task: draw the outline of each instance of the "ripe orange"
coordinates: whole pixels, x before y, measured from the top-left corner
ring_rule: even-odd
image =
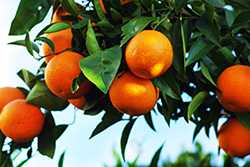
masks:
[[[233,66],[226,68],[220,75],[217,81],[218,95],[219,100],[223,107],[230,111],[235,112],[250,112],[250,67],[245,65],[233,65]]]
[[[171,65],[172,65],[173,57],[173,51],[172,46],[169,40],[165,35],[160,32],[153,30],[144,30],[131,39],[131,40],[128,44],[125,52],[125,56],[128,66],[132,73],[139,77],[147,79],[151,79],[159,76],[168,70]]]
[[[12,87],[4,87],[0,88],[0,114],[2,110],[5,105],[14,100],[19,99],[25,99],[25,95],[24,94],[20,89]]]
[[[249,154],[250,154],[250,130],[244,127],[239,121],[234,118],[233,118],[229,120],[229,121],[222,125],[222,127],[220,128],[218,137],[220,149],[221,147],[225,152],[231,156],[239,157],[243,157]]]
[[[127,72],[123,73],[114,80],[110,88],[109,92],[109,96],[112,103],[114,107],[118,110],[123,113],[126,113],[130,115],[142,115],[150,111],[154,106],[157,100],[158,93],[156,88],[154,86],[150,80],[139,78],[135,76],[131,73],[130,72]]]
[[[87,93],[88,93],[91,88],[90,82],[88,81],[84,81],[80,86],[80,87],[77,92],[73,93],[72,93],[71,89],[73,80],[77,78],[81,73],[81,71],[79,66],[80,60],[84,57],[75,52],[69,51],[65,51],[55,57],[50,61],[45,69],[45,81],[49,89],[56,95],[60,97],[68,99],[73,98],[77,98]]]
[[[75,99],[70,99],[68,100],[69,102],[70,103],[75,106],[75,107],[79,109],[83,109],[87,102],[85,97],[83,96],[80,97]]]
[[[105,6],[103,2],[103,0],[98,0],[99,3],[102,9],[103,13],[107,14],[105,13],[107,13]],[[133,1],[131,0],[120,0],[121,5],[124,5],[129,3]]]
[[[47,63],[54,57],[61,52],[66,51],[64,50],[72,48],[72,43],[73,35],[71,29],[67,28],[69,29],[62,30],[57,32],[47,34],[47,38],[51,40],[54,44],[55,48],[54,53],[48,44],[46,43],[44,43],[43,48],[43,53],[45,58],[45,62]]]
[[[26,101],[22,99],[18,99],[13,101],[9,103],[4,107],[0,116],[0,126],[1,130],[5,136],[10,137],[14,141],[18,143],[22,143],[27,142],[31,140],[38,135],[39,135],[42,130],[44,123],[44,116],[43,114],[38,107],[35,106],[26,102]]]

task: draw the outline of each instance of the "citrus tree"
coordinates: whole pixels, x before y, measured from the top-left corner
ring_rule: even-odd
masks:
[[[32,143],[34,138],[38,138],[38,152],[53,159],[56,147],[56,141],[70,125],[64,124],[56,125],[52,113],[64,110],[70,103],[81,110],[86,115],[95,116],[103,112],[103,118],[90,135],[92,138],[116,123],[122,121],[127,121],[126,125],[122,131],[120,146],[123,159],[130,132],[138,117],[145,117],[145,122],[153,131],[155,129],[151,114],[157,113],[159,117],[164,117],[166,121],[166,126],[170,126],[171,120],[185,119],[187,123],[193,122],[196,126],[193,136],[194,140],[203,128],[208,136],[211,129],[218,135],[219,145],[229,156],[243,157],[250,154],[250,31],[250,0],[244,0],[112,0],[108,1],[96,0],[77,2],[73,0],[21,0],[10,28],[9,35],[21,36],[19,40],[9,44],[24,46],[29,54],[42,63],[35,74],[26,69],[22,69],[16,74],[27,84],[25,88],[2,87],[0,91],[0,126],[1,130],[0,141],[1,153],[0,151],[1,166],[12,166],[11,154],[17,150],[28,150],[27,158],[21,165],[27,161],[33,154]],[[53,10],[50,24],[41,29],[34,38],[29,35],[32,29],[48,15]],[[228,118],[227,122],[219,129],[218,123],[221,118]]]

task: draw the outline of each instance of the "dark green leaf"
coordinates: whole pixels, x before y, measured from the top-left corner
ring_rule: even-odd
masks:
[[[36,76],[34,74],[29,71],[25,69],[21,69],[17,74],[24,82],[29,88],[31,88],[35,85],[36,81]]]
[[[243,125],[248,129],[250,130],[250,113],[246,112],[247,113],[235,113],[237,118],[242,124]]]
[[[1,160],[3,155],[1,154],[3,154],[2,150],[4,143],[6,137],[4,135],[1,131],[0,129],[0,160]]]
[[[121,148],[121,151],[122,155],[124,161],[125,159],[125,153],[126,147],[129,137],[131,131],[134,124],[136,120],[137,119],[132,119],[125,127],[122,133],[120,144]]]
[[[119,46],[123,46],[126,43],[134,36],[138,33],[142,31],[145,28],[152,22],[155,21],[155,18],[149,17],[137,17],[133,19],[128,22],[127,24],[123,25],[122,30],[122,34],[123,38],[121,42],[121,45]]]
[[[24,160],[15,167],[21,167],[26,164],[29,160],[30,159],[26,159]]]
[[[86,27],[88,25],[89,19],[87,18],[82,19],[84,20],[79,21],[79,22],[72,25],[72,28],[75,29],[80,29]]]
[[[63,166],[64,162],[65,152],[63,152],[60,157],[58,164],[58,167],[63,167],[64,165]]]
[[[158,164],[160,159],[160,155],[164,145],[162,145],[156,152],[153,157],[149,166],[150,167],[158,167]]]
[[[193,139],[192,139],[194,143],[195,139],[203,127],[200,125],[196,125],[193,135]]]
[[[40,23],[44,19],[48,12],[52,4],[52,1],[48,0],[31,1],[29,0],[21,0],[19,4],[17,12],[15,17],[13,21],[12,22],[10,30],[9,35],[21,35],[25,34],[33,28],[36,24]]]
[[[8,43],[9,44],[15,45],[22,46],[26,47],[25,40],[20,40],[16,41]],[[39,53],[39,48],[36,44],[32,42],[32,49],[37,53]]]
[[[63,5],[63,7],[73,15],[78,16],[79,13],[77,4],[76,3],[74,0],[60,0],[62,5]]]
[[[247,25],[250,21],[250,16],[249,18],[250,12],[250,10],[246,11],[245,11],[239,14],[236,18],[233,24],[233,27],[238,27]]]
[[[237,15],[236,11],[232,10],[225,10],[226,21],[228,26],[231,27],[233,24],[237,16]]]
[[[38,151],[43,155],[45,155],[51,158],[53,158],[55,152],[56,146],[56,140],[54,135],[55,123],[54,119],[50,111],[45,114],[45,124],[42,132],[41,133],[38,137]]]
[[[209,82],[215,86],[216,86],[215,82],[214,82],[212,77],[211,76],[207,67],[202,63],[200,64],[201,66],[201,71],[204,76]]]
[[[68,104],[67,100],[60,98],[52,94],[47,87],[45,83],[41,82],[37,82],[28,95],[26,99],[28,102],[43,108],[52,111],[57,111],[64,110],[68,105]]]
[[[54,135],[56,140],[60,138],[60,137],[66,130],[68,126],[69,125],[57,125],[54,130]]]
[[[101,49],[96,38],[96,36],[93,28],[92,27],[91,21],[89,19],[88,26],[86,41],[86,46],[88,51],[90,55],[93,55],[100,51],[101,51]]]
[[[118,46],[114,46],[114,47],[104,50],[82,59],[80,63],[80,66],[82,71],[86,78],[96,85],[100,90],[106,94],[107,93],[112,82],[116,75],[121,62],[122,54],[121,48]]]
[[[175,6],[176,10],[180,10],[182,8],[187,4],[187,0],[175,0]]]
[[[230,49],[226,47],[223,47],[218,50],[219,54],[223,56],[223,57],[226,61],[228,64],[233,64],[234,62],[235,57],[233,56],[232,51],[231,49],[230,51]]]
[[[48,44],[48,45],[54,53],[55,51],[55,46],[53,42],[53,41],[48,38],[44,37],[38,37],[34,40],[36,41],[40,41],[45,43]]]
[[[198,93],[197,93],[190,104],[189,103],[188,110],[188,119],[190,119],[195,112],[196,112],[198,108],[204,101],[207,96],[208,95],[206,91],[202,91]]]
[[[206,2],[215,7],[222,8],[226,5],[224,1],[225,0],[205,0]]]
[[[202,39],[198,39],[192,46],[189,52],[189,54],[187,60],[185,64],[185,66],[188,66],[195,62],[199,60],[203,57],[207,55],[213,47],[213,45],[209,44]]]
[[[25,41],[25,45],[28,52],[33,56],[34,56],[33,51],[32,42],[30,40],[29,33],[26,33]]]
[[[5,152],[2,152],[0,159],[0,167],[13,167],[13,165],[10,155]]]
[[[153,131],[157,131],[156,130],[153,123],[151,112],[148,113],[144,115],[145,120],[149,126]]]
[[[71,25],[65,22],[57,22],[59,23],[55,23],[49,26],[44,32],[45,33],[52,33],[64,30],[72,27],[71,26]]]

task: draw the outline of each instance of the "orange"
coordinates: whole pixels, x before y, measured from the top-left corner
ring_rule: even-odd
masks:
[[[250,130],[244,127],[237,119],[233,118],[232,117],[229,121],[222,125],[219,131],[218,139],[220,148],[222,148],[225,152],[231,156],[239,157],[243,157],[249,154],[250,154]]]
[[[173,51],[172,46],[170,42],[166,36],[160,32],[153,30],[144,30],[131,39],[126,48],[125,54],[125,58],[128,66],[132,73],[137,76],[143,78],[147,79],[151,79],[159,76],[164,73],[169,69],[172,64],[173,60]]]
[[[107,13],[105,6],[103,2],[103,0],[98,0],[99,3],[102,9],[103,13],[107,14],[105,13]],[[121,5],[125,5],[133,1],[131,0],[120,0]]]
[[[233,112],[250,112],[250,67],[245,65],[233,65],[233,66],[226,68],[220,75],[217,81],[217,86],[218,90],[217,94],[220,102],[223,106],[226,109]]]
[[[67,28],[69,29],[62,30],[60,31],[47,34],[47,38],[51,40],[54,44],[55,48],[54,53],[48,44],[46,43],[44,43],[43,48],[43,53],[45,58],[45,62],[47,63],[54,57],[61,52],[66,51],[64,50],[71,49],[72,47],[72,43],[73,35],[71,29]]]
[[[12,87],[4,87],[0,88],[0,114],[2,110],[5,105],[14,100],[19,99],[25,99],[25,95],[24,94],[20,89]]]
[[[68,100],[69,102],[70,103],[75,106],[75,107],[79,109],[83,109],[87,102],[85,97],[83,96],[80,97],[75,99],[70,99]]]
[[[123,73],[114,80],[110,88],[109,92],[109,96],[112,103],[115,108],[119,111],[127,114],[136,116],[145,114],[150,111],[154,106],[156,104],[158,93],[157,89],[154,86],[150,80],[139,78],[135,76],[131,73],[130,72],[126,72],[124,73]]]
[[[69,51],[65,51],[60,54],[52,59],[47,65],[45,69],[45,81],[49,89],[56,95],[60,97],[68,99],[73,98],[77,98],[87,93],[91,88],[90,82],[86,80],[80,84],[80,87],[77,92],[73,93],[72,93],[71,89],[74,78],[75,80],[81,73],[80,66],[79,66],[81,58],[83,58],[83,56],[75,52]]]
[[[44,116],[43,114],[38,107],[35,106],[26,102],[26,101],[22,99],[18,99],[13,101],[9,103],[4,107],[0,116],[0,126],[1,130],[5,136],[10,137],[14,141],[18,143],[22,143],[27,142],[31,140],[35,137],[39,135],[43,128],[44,122]]]

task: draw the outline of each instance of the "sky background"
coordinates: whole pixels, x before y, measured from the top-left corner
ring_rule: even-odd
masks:
[[[64,124],[71,123],[74,118],[74,114],[76,114],[76,119],[73,125],[72,124],[57,142],[57,147],[55,156],[53,160],[41,155],[37,152],[35,152],[33,157],[24,167],[42,167],[47,166],[52,167],[56,167],[59,158],[62,152],[66,150],[65,159],[65,167],[75,167],[79,166],[94,167],[100,167],[104,165],[104,163],[110,165],[114,164],[114,160],[112,154],[113,149],[120,151],[119,144],[122,131],[125,125],[125,122],[118,123],[89,141],[89,137],[93,130],[100,121],[102,114],[96,117],[84,116],[81,111],[74,110],[74,107],[70,106],[65,111],[53,113],[57,124]],[[171,128],[168,127],[163,118],[163,117],[153,114],[153,119],[157,132],[153,132],[146,124],[143,118],[141,118],[136,122],[129,139],[126,155],[127,159],[132,160],[140,153],[139,163],[148,164],[157,149],[165,142],[165,145],[160,159],[174,159],[181,151],[193,149],[192,137],[195,126],[192,124],[188,124],[181,120],[175,122],[171,122]],[[17,0],[13,0],[9,1],[6,1],[0,5],[0,21],[1,25],[0,32],[0,48],[1,52],[0,71],[1,80],[0,81],[0,86],[25,86],[16,74],[22,67],[35,73],[41,63],[33,59],[27,52],[25,48],[11,45],[7,45],[7,43],[18,39],[22,39],[25,37],[9,37],[8,33],[11,22],[14,17],[19,1]],[[218,145],[215,135],[211,130],[210,139],[206,137],[204,131],[197,136],[197,141],[201,142],[205,150],[217,154]],[[32,30],[35,35],[41,28],[49,23],[49,15],[44,22]],[[26,158],[25,154],[22,154],[16,159],[15,164]],[[217,157],[215,163],[219,165],[220,161]]]

